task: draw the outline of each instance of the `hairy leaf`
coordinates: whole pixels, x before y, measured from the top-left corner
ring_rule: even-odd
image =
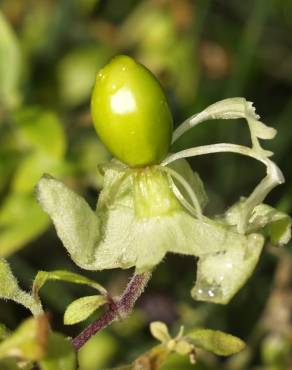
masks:
[[[107,303],[108,299],[104,296],[98,295],[88,296],[80,298],[72,302],[66,309],[64,316],[64,325],[70,325],[75,324],[85,320],[98,309],[98,308]]]
[[[49,271],[51,272],[43,271],[39,271],[36,276],[34,280],[33,287],[33,294],[38,298],[39,291],[47,281],[51,280],[55,280],[87,285],[103,293],[106,293],[106,290],[98,283],[90,279],[79,274],[64,270]]]
[[[37,186],[37,198],[44,210],[49,214],[53,221],[58,235],[64,244],[71,256],[74,262],[81,267],[90,269],[90,267],[94,262],[95,247],[100,239],[100,222],[85,200],[69,189],[62,183],[47,175],[42,177]]]
[[[245,348],[245,343],[240,339],[236,337],[229,334],[224,333],[220,331],[216,331],[208,329],[197,329],[192,331],[187,334],[187,338],[190,338],[195,347],[201,348],[220,356],[229,356],[239,352]]]

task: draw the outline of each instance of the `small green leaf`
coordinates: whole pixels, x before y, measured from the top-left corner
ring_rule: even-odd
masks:
[[[237,353],[241,351],[245,348],[245,343],[240,339],[236,337],[229,334],[224,333],[220,331],[216,331],[208,329],[195,329],[187,334],[187,338],[191,339],[191,340],[195,347],[201,348],[220,356],[229,356],[233,354]]]
[[[36,361],[41,359],[44,355],[46,350],[48,335],[48,330],[49,330],[47,317],[43,315],[36,318],[30,318],[24,321],[7,339],[0,343],[0,358],[11,357],[15,357],[20,359],[27,360]]]
[[[107,298],[105,296],[97,295],[92,296],[88,296],[80,298],[72,302],[67,308],[64,314],[64,325],[70,325],[75,324],[85,320],[100,307],[108,302]]]
[[[152,322],[150,325],[150,331],[153,337],[155,337],[155,338],[163,343],[167,342],[167,341],[171,340],[171,336],[170,335],[167,327],[165,323],[157,321],[158,322]]]
[[[58,333],[50,333],[48,340],[48,347],[47,352],[45,356],[39,363],[41,370],[76,370],[77,368],[75,351],[71,343],[62,335]]]
[[[48,280],[53,280],[69,282],[77,284],[82,284],[87,285],[99,291],[104,294],[106,294],[106,290],[98,283],[90,279],[79,274],[64,270],[49,271],[51,272],[43,271],[39,271],[36,276],[34,281],[32,290],[35,297],[38,297],[39,291]]]
[[[49,176],[43,176],[38,183],[36,190],[38,200],[45,211],[49,214],[53,221],[57,230],[57,234],[64,244],[71,256],[74,262],[79,266],[86,269],[93,269],[92,264],[94,263],[95,245],[100,240],[100,222],[99,220],[84,199],[69,189],[61,182]]]
[[[27,308],[35,315],[42,313],[42,309],[40,304],[28,293],[19,288],[17,281],[12,272],[10,268],[8,263],[2,258],[0,258],[0,298],[9,299],[21,304]]]

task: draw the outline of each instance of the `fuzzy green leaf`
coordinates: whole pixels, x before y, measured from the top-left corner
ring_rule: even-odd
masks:
[[[158,322],[152,322],[150,325],[150,331],[153,337],[162,342],[162,343],[171,340],[171,338],[167,327],[165,323],[157,321]]]
[[[37,198],[44,210],[49,214],[53,221],[59,237],[62,241],[70,254],[74,262],[81,267],[90,269],[90,266],[94,263],[95,255],[94,247],[100,238],[100,222],[94,213],[84,199],[69,189],[61,182],[47,175],[42,177],[37,186],[36,190],[37,194]]]
[[[55,333],[50,333],[48,341],[48,347],[47,352],[45,356],[39,363],[41,370],[76,370],[77,368],[75,351],[71,343],[63,335],[53,332]]]
[[[51,272],[43,271],[39,271],[35,277],[32,290],[35,297],[38,297],[39,291],[47,281],[52,280],[62,281],[69,282],[77,284],[82,284],[87,285],[103,293],[106,293],[106,290],[98,283],[90,279],[79,274],[64,270],[49,271]]]
[[[187,334],[187,338],[191,339],[191,341],[195,347],[201,348],[220,356],[229,356],[233,354],[237,353],[241,351],[245,348],[245,343],[240,339],[236,337],[229,334],[224,333],[220,331],[216,331],[208,329],[197,329],[192,331]]]
[[[66,309],[64,316],[64,325],[70,325],[75,324],[85,320],[92,314],[100,307],[108,302],[107,297],[99,295],[95,295],[93,296],[88,296],[80,298],[72,302]]]
[[[30,318],[26,320],[6,339],[0,343],[0,358],[11,357],[15,357],[23,360],[27,360],[36,361],[41,359],[45,354],[48,336],[48,322],[46,316],[39,316],[36,318]]]
[[[12,300],[24,306],[29,309],[32,313],[36,315],[42,313],[42,309],[39,303],[36,302],[32,296],[28,293],[19,288],[17,281],[12,272],[10,268],[8,263],[2,258],[0,258],[0,298]]]

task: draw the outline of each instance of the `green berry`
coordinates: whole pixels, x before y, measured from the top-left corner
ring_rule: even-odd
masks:
[[[92,96],[91,105],[92,115],[95,128],[101,140],[115,157],[124,163],[132,167],[149,165],[161,162],[167,154],[170,146],[173,127],[172,118],[166,98],[160,85],[151,72],[128,56],[121,55],[114,58],[98,73]]]

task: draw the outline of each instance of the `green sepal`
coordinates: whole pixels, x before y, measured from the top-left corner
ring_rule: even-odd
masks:
[[[70,254],[74,262],[80,267],[90,269],[95,259],[94,255],[95,251],[94,249],[100,238],[100,221],[83,198],[69,189],[61,182],[48,175],[44,175],[38,183],[36,190],[37,198],[45,212],[49,214],[52,219],[57,231],[59,237]]]
[[[220,356],[229,356],[233,354],[237,353],[241,351],[245,348],[245,343],[240,339],[234,336],[220,331],[216,331],[208,329],[195,329],[187,334],[186,338],[190,339],[193,345],[197,348],[201,348]]]
[[[199,257],[197,277],[197,282],[192,292],[193,298],[220,303],[227,303],[244,283],[251,274],[257,262],[265,239],[259,234],[255,233],[247,235],[239,234],[235,228],[220,220],[212,220],[206,217],[199,219],[192,216],[174,197],[171,186],[167,187],[167,176],[163,172],[157,177],[155,172],[154,184],[151,184],[151,178],[147,178],[147,193],[151,194],[151,186],[164,192],[159,199],[161,205],[167,207],[171,206],[168,213],[160,209],[161,214],[157,216],[155,205],[147,208],[143,199],[143,209],[148,212],[137,212],[137,206],[135,202],[139,201],[139,193],[134,189],[133,184],[136,179],[136,172],[113,166],[106,169],[104,177],[104,186],[98,201],[96,212],[92,211],[83,199],[54,178],[44,177],[40,180],[37,189],[38,198],[43,208],[52,218],[58,234],[75,263],[82,268],[93,270],[136,267],[138,273],[150,270],[162,260],[167,252],[179,253]],[[164,182],[164,186],[157,187],[156,180]],[[171,198],[173,202],[169,203],[166,200]],[[154,217],[150,216],[154,209]]]
[[[18,285],[17,281],[12,272],[8,263],[2,258],[0,258],[0,282],[1,280],[0,289],[0,298],[12,300],[24,306],[31,311],[34,315],[38,315],[43,312],[40,303],[35,300],[30,294],[22,290]]]
[[[43,286],[46,282],[51,280],[68,282],[78,284],[82,284],[87,285],[95,289],[104,294],[106,294],[106,289],[96,282],[82,275],[68,271],[64,270],[49,271],[51,272],[43,271],[39,271],[36,276],[33,283],[33,289],[32,287],[33,294],[36,299],[39,299],[39,291]]]
[[[23,360],[30,361],[37,361],[41,359],[44,355],[46,351],[47,342],[48,338],[48,330],[49,330],[47,317],[43,315],[35,318],[30,318],[26,320],[6,339],[0,343],[0,358],[13,357]]]
[[[152,194],[152,187],[158,190],[157,183],[163,184],[164,193],[157,197],[160,203],[159,216],[155,213],[157,209],[156,205],[152,203],[147,204],[139,202],[139,197],[143,195],[137,189],[133,190],[132,182],[137,181],[135,172],[129,172],[119,169],[110,168],[105,171],[104,186],[98,201],[96,212],[92,211],[85,201],[59,181],[46,176],[41,179],[37,187],[37,196],[43,208],[52,218],[60,238],[76,264],[85,269],[98,270],[113,268],[128,268],[135,266],[138,272],[150,270],[163,259],[167,251],[179,251],[184,254],[194,254],[198,246],[190,246],[190,240],[195,240],[200,223],[188,214],[176,199],[167,181],[167,176],[162,172],[155,171],[153,184],[149,177],[144,181],[148,183],[147,193]],[[135,201],[140,204],[135,206]],[[204,249],[205,245],[199,247]],[[169,203],[169,198],[173,200]]]
[[[39,361],[39,365],[41,370],[77,370],[76,355],[74,349],[72,345],[69,340],[62,335],[58,333],[53,332],[49,334],[48,342],[48,346],[46,354],[43,359]]]
[[[20,162],[18,167],[13,177],[11,184],[11,188],[13,192],[18,193],[28,193],[33,192],[35,185],[39,179],[45,171],[52,173],[59,176],[66,171],[67,164],[59,159],[54,158],[53,156],[49,156],[41,152],[32,152],[24,157],[24,159]]]
[[[90,296],[82,297],[72,302],[66,309],[64,316],[64,325],[72,325],[78,323],[87,319],[91,315],[100,307],[108,302],[107,297],[99,295]]]

